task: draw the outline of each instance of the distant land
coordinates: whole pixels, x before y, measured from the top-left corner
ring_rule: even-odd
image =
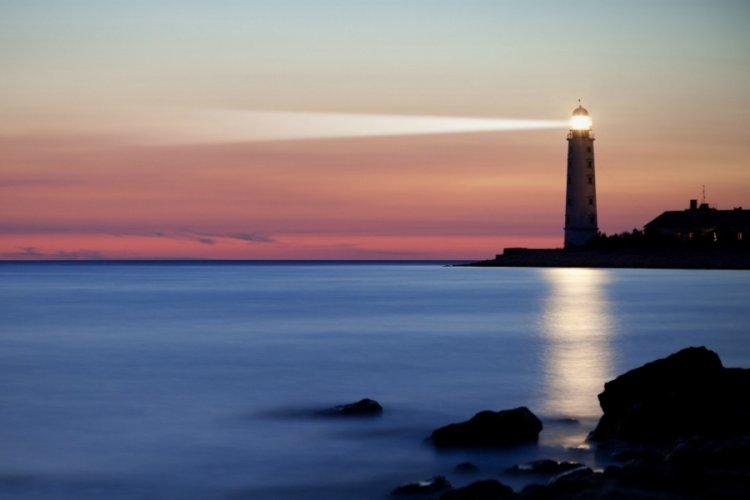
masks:
[[[493,259],[465,264],[469,266],[486,267],[581,267],[604,268],[652,268],[675,269],[727,269],[750,270],[750,252],[746,249],[710,248],[675,248],[667,246],[662,248],[636,249],[543,249],[509,248]]]
[[[690,200],[689,208],[681,211],[666,211],[645,225],[643,229],[609,236],[600,233],[585,245],[578,247],[551,249],[508,248],[493,259],[466,264],[470,266],[495,267],[577,267],[624,268],[711,269],[750,269],[750,211],[739,207],[728,210],[719,210],[704,203],[698,204],[696,200]]]

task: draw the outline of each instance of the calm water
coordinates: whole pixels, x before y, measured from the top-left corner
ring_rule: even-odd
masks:
[[[625,370],[689,345],[705,345],[717,351],[726,365],[750,367],[750,333],[747,326],[750,301],[750,272],[710,271],[455,268],[431,264],[4,264],[0,264],[0,497],[23,499],[225,499],[382,498],[396,485],[445,473],[455,485],[490,476],[521,486],[500,473],[510,465],[542,456],[597,461],[583,441],[599,414],[596,396],[605,381]],[[482,409],[503,409],[526,404],[546,422],[539,445],[494,452],[436,452],[423,441],[435,427],[467,418]],[[315,411],[366,397],[377,399],[386,409],[381,418],[341,420],[317,417]],[[461,477],[452,472],[455,465],[469,459],[483,471],[479,476]]]

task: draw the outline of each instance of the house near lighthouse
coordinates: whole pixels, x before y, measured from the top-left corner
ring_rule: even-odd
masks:
[[[750,239],[750,210],[739,207],[728,210],[720,210],[704,202],[699,205],[697,200],[691,199],[688,209],[680,211],[666,211],[645,225],[644,229],[647,235],[667,237],[684,241],[700,241],[721,244],[745,244],[746,240]]]

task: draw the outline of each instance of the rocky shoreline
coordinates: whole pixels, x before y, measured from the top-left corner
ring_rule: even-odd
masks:
[[[745,270],[750,269],[750,252],[741,249],[713,248],[682,248],[667,247],[650,249],[543,249],[509,248],[493,259],[465,264],[466,266],[481,267],[582,267],[605,268],[650,268],[673,269],[726,269]]]
[[[750,498],[750,369],[725,368],[716,353],[703,347],[690,347],[632,370],[607,383],[598,398],[604,414],[588,438],[598,453],[617,463],[602,470],[595,470],[583,463],[542,460],[513,466],[505,473],[531,476],[535,481],[517,492],[492,476],[455,489],[446,477],[440,476],[399,486],[392,490],[390,497],[451,500],[518,499],[540,500],[553,499],[741,499]],[[543,424],[527,407],[509,410],[480,412],[468,421],[445,426],[434,431],[430,439],[435,447],[505,447],[536,441]],[[479,474],[478,468],[470,463],[457,464],[456,472]]]

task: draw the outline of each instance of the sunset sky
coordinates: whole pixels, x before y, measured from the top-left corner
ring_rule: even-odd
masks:
[[[352,121],[352,137],[324,133],[343,114],[406,117],[567,120],[580,99],[592,115],[595,137],[599,225],[607,234],[638,228],[665,210],[683,209],[706,188],[706,201],[721,208],[750,207],[750,1],[663,1],[341,0],[0,0],[0,259],[177,258],[254,259],[488,259],[508,246],[555,247],[562,246],[567,145],[565,128],[481,131],[406,134],[388,121],[365,116]],[[258,111],[281,117],[302,133],[267,139],[268,124],[257,122]],[[316,116],[312,125],[299,117]]]

